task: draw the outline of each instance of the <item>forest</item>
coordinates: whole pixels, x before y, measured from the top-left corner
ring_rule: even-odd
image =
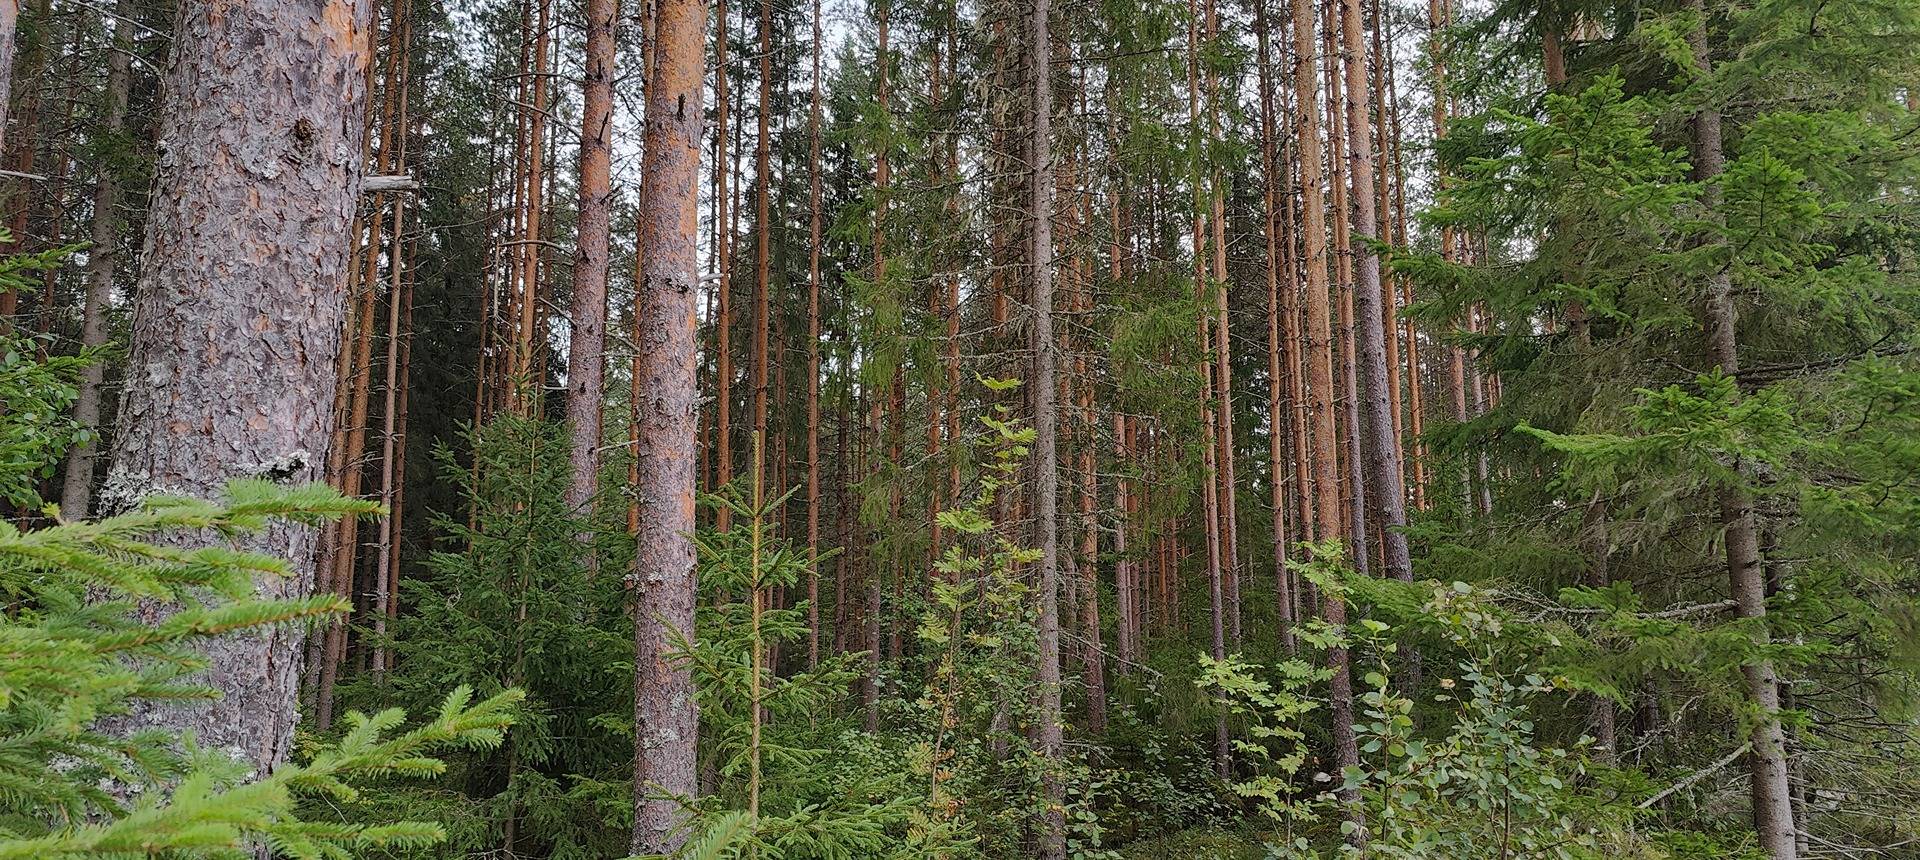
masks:
[[[0,2],[0,860],[1014,860],[1366,858],[1696,860],[1920,859],[1920,0],[23,0]]]

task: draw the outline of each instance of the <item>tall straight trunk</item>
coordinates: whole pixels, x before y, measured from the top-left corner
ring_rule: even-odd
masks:
[[[1318,90],[1313,62],[1316,48],[1313,0],[1290,0],[1295,61],[1293,76],[1297,113],[1296,144],[1302,184],[1301,218],[1302,262],[1306,275],[1306,387],[1312,406],[1312,468],[1314,472],[1316,539],[1324,541],[1343,538],[1345,518],[1340,505],[1332,349],[1332,328],[1327,271],[1326,219],[1320,194],[1324,181],[1321,161]],[[1337,762],[1342,769],[1359,765],[1349,654],[1344,647],[1328,648],[1328,661],[1331,671],[1329,712]],[[1343,789],[1341,795],[1357,837],[1364,835],[1365,819],[1356,791]],[[1321,608],[1324,620],[1338,628],[1346,624],[1346,607],[1337,599],[1328,599]]]
[[[1098,432],[1094,419],[1093,384],[1083,348],[1075,355],[1074,368],[1077,384],[1080,443],[1079,461],[1080,481],[1079,511],[1080,539],[1078,566],[1081,580],[1080,613],[1083,677],[1088,702],[1087,725],[1089,731],[1097,734],[1104,731],[1107,718],[1105,652],[1102,643],[1099,603],[1098,524],[1095,514],[1098,489],[1095,450]],[[1084,320],[1093,310],[1091,273],[1083,268],[1076,288],[1074,311]]]
[[[697,0],[657,0],[656,18],[657,43],[646,87],[639,243],[640,272],[636,308],[637,339],[633,398],[642,400],[635,453],[640,479],[633,488],[640,509],[634,571],[635,675],[634,830],[631,848],[637,853],[676,853],[686,837],[687,812],[674,798],[696,795],[697,706],[690,667],[673,658],[676,636],[694,637],[695,576],[695,436],[698,418],[696,325],[699,143],[702,125],[705,5]]]
[[[819,658],[819,595],[820,423],[821,325],[820,310],[821,178],[821,91],[820,86],[822,30],[821,0],[814,0],[812,14],[811,86],[809,116],[809,232],[807,424],[808,488],[807,492],[808,600],[808,670],[816,669]]]
[[[756,109],[757,131],[755,161],[756,180],[755,203],[755,314],[751,345],[752,355],[752,429],[758,438],[765,440],[768,426],[768,400],[770,379],[768,353],[770,327],[770,249],[773,229],[770,217],[770,143],[769,124],[771,103],[773,3],[763,1],[760,5],[759,102]]]
[[[361,179],[369,10],[364,2],[222,4],[188,0],[179,9],[158,137],[171,142],[159,159],[144,240],[147,256],[136,290],[129,367],[139,368],[122,395],[109,475],[99,499],[104,512],[122,511],[155,491],[214,498],[232,478],[265,477],[296,485],[317,479],[332,426],[337,357],[345,315],[349,235]],[[215,700],[144,700],[116,725],[193,732],[206,749],[230,749],[262,775],[285,760],[293,737],[303,630],[293,624],[208,641],[204,681],[224,694]],[[241,541],[241,548],[289,559],[294,575],[261,577],[255,585],[264,597],[304,597],[312,587],[313,528],[278,524]]]
[[[1276,155],[1275,103],[1271,78],[1271,52],[1267,0],[1255,0],[1254,27],[1256,33],[1261,159],[1264,182],[1262,201],[1262,231],[1266,254],[1268,418],[1271,547],[1274,559],[1276,635],[1283,647],[1291,649],[1293,619],[1287,565],[1289,541],[1286,526],[1285,432],[1288,425],[1284,402],[1282,301],[1280,284],[1282,235],[1277,219],[1276,184],[1283,181]],[[1291,274],[1287,286],[1291,290]]]
[[[611,156],[610,148],[615,64],[615,29],[619,12],[617,0],[587,0],[582,122],[580,140],[576,252],[572,272],[571,332],[569,345],[567,414],[570,436],[570,477],[566,501],[571,512],[584,515],[595,489],[600,458],[610,244]],[[582,542],[592,541],[591,533],[582,531]]]
[[[97,349],[107,344],[105,313],[112,298],[115,268],[119,252],[121,189],[118,172],[104,163],[100,168],[95,186],[81,336],[82,348]],[[107,60],[107,70],[99,132],[106,139],[116,139],[124,129],[131,82],[132,20],[134,12],[132,0],[116,0],[112,44]],[[84,518],[89,512],[98,446],[92,440],[73,447],[67,459],[61,497],[62,515],[71,518]],[[85,368],[77,390],[73,419],[79,427],[91,431],[99,425],[105,366],[95,361]],[[11,9],[17,11],[15,0],[0,0],[0,49],[0,67],[11,70]],[[5,83],[0,81],[0,128],[4,125]]]
[[[544,383],[538,370],[538,351],[545,338],[540,326],[540,282],[544,273],[542,265],[543,245],[542,223],[544,216],[548,71],[553,0],[536,0],[535,31],[530,73],[531,103],[528,109],[523,224],[518,246],[520,287],[514,356],[517,379],[512,380],[511,399],[520,415],[534,415]]]
[[[12,79],[15,62],[19,11],[19,0],[0,0],[0,152],[5,152],[6,140],[7,111],[11,103]],[[116,44],[120,41],[120,30],[126,20],[123,16],[116,24],[115,32]]]
[[[1345,86],[1340,63],[1342,48],[1339,30],[1339,0],[1329,0],[1323,11],[1323,73],[1326,81],[1328,121],[1326,146],[1329,166],[1330,196],[1334,211],[1332,226],[1337,293],[1338,335],[1336,342],[1339,414],[1336,419],[1342,498],[1348,512],[1348,562],[1361,574],[1371,570],[1361,450],[1357,362],[1355,352],[1354,278],[1355,272],[1351,230],[1352,207],[1346,177],[1347,142],[1343,104]]]
[[[1756,656],[1741,666],[1751,704],[1759,713],[1751,732],[1750,770],[1753,822],[1760,846],[1775,860],[1793,860],[1798,853],[1784,731],[1780,719],[1781,702],[1778,676],[1770,659]],[[1766,574],[1759,547],[1759,532],[1752,500],[1745,488],[1732,484],[1717,489],[1731,589],[1738,617],[1749,621],[1755,645],[1763,648],[1771,642],[1766,620]],[[1722,373],[1732,378],[1740,372],[1736,309],[1731,279],[1726,267],[1716,267],[1707,277],[1703,325],[1712,359]],[[1719,220],[1721,199],[1719,183],[1725,163],[1721,113],[1717,105],[1709,101],[1694,117],[1694,180],[1702,184],[1701,204],[1709,220]],[[1714,74],[1708,12],[1704,0],[1692,0],[1689,7],[1701,21],[1688,37],[1696,71],[1703,80]],[[1717,233],[1707,232],[1707,243],[1724,243]]]
[[[1203,428],[1202,508],[1207,559],[1211,655],[1214,660],[1226,659],[1226,595],[1222,557],[1222,528],[1220,499],[1218,425],[1213,403],[1216,368],[1211,358],[1213,317],[1207,252],[1210,233],[1207,222],[1210,204],[1201,165],[1196,162],[1190,169],[1194,290],[1196,302],[1196,345],[1200,360],[1200,418]],[[1202,126],[1201,98],[1208,93],[1200,74],[1200,11],[1193,0],[1189,0],[1187,41],[1188,113],[1191,142],[1195,151],[1200,150],[1198,134]],[[1216,718],[1214,756],[1217,776],[1225,780],[1230,774],[1231,761],[1225,713]]]
[[[1056,345],[1053,332],[1052,221],[1053,174],[1051,152],[1051,98],[1049,0],[1033,0],[1031,29],[1033,90],[1029,168],[1033,280],[1032,306],[1033,392],[1036,474],[1034,499],[1037,537],[1041,554],[1038,582],[1037,750],[1042,760],[1045,809],[1041,814],[1038,855],[1043,860],[1059,860],[1065,856],[1064,785],[1059,769],[1062,752],[1059,591],[1057,506],[1059,490],[1056,399]]]
[[[1359,389],[1363,442],[1362,456],[1365,466],[1364,488],[1371,520],[1376,526],[1386,575],[1410,583],[1413,578],[1404,528],[1406,519],[1402,466],[1391,395],[1395,371],[1387,356],[1386,295],[1383,290],[1380,259],[1373,244],[1379,237],[1373,127],[1369,101],[1370,90],[1360,0],[1341,0],[1341,32],[1345,58],[1345,83],[1350,196],[1353,218],[1351,226],[1359,238],[1354,247],[1357,281],[1355,285],[1355,337],[1352,351],[1363,384]]]
[[[1223,584],[1230,639],[1236,648],[1242,643],[1242,605],[1239,579],[1235,450],[1232,413],[1231,340],[1228,311],[1230,282],[1227,272],[1225,182],[1216,170],[1210,172],[1211,277],[1215,285],[1214,385],[1216,422],[1218,501],[1222,547]],[[1219,137],[1218,81],[1209,64],[1206,76],[1207,118],[1209,137]],[[1207,41],[1218,39],[1218,14],[1213,0],[1207,0],[1204,15]]]
[[[371,657],[371,671],[382,672],[387,668],[387,653],[384,641],[392,595],[388,590],[387,573],[397,562],[393,516],[397,486],[404,476],[396,471],[396,437],[400,391],[400,360],[403,316],[410,316],[410,291],[406,288],[405,197],[396,195],[389,258],[388,316],[386,330],[380,497],[382,507],[388,512],[382,519],[373,579],[374,647]],[[393,170],[404,173],[409,130],[408,107],[412,22],[412,5],[407,3],[396,10],[398,34],[395,39],[397,79],[388,82],[399,89],[395,123]]]
[[[715,425],[714,434],[715,490],[732,482],[733,475],[732,432],[732,361],[731,328],[733,313],[731,296],[732,250],[729,180],[729,125],[731,114],[728,81],[730,25],[727,0],[716,0],[715,126],[713,196],[713,255],[717,272],[716,291],[717,311],[713,320],[716,374],[714,391]],[[717,528],[724,530],[731,526],[731,510],[722,505],[715,513]]]

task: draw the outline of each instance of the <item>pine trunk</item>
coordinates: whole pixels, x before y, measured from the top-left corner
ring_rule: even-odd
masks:
[[[158,138],[169,142],[156,165],[155,190],[144,239],[147,258],[136,289],[128,378],[120,409],[109,477],[99,496],[104,511],[124,511],[152,492],[215,498],[230,479],[260,476],[292,485],[317,480],[334,419],[335,362],[345,315],[349,235],[361,177],[369,13],[365,2],[218,4],[189,0],[179,10]],[[303,631],[295,625],[278,626],[207,642],[204,680],[224,694],[216,700],[145,700],[119,726],[195,732],[203,748],[229,751],[263,775],[286,759],[295,726]],[[243,548],[289,559],[294,575],[261,577],[257,586],[264,597],[304,597],[312,587],[313,528],[279,524],[241,543]]]
[[[702,126],[705,6],[694,0],[658,0],[656,57],[647,80],[639,256],[642,263],[635,322],[639,325],[633,397],[641,402],[635,455],[640,479],[634,487],[639,510],[634,574],[635,672],[635,817],[632,847],[636,853],[676,853],[685,839],[686,811],[675,798],[696,795],[697,710],[690,668],[674,658],[676,637],[694,637],[695,553],[693,542],[695,499],[694,450],[698,416],[695,315],[698,292],[697,251],[699,144]]]
[[[568,379],[567,417],[571,438],[569,463],[571,474],[566,501],[571,512],[585,516],[596,485],[602,436],[602,414],[610,241],[611,149],[615,35],[618,13],[618,0],[587,0],[582,126],[580,141],[577,245],[572,274],[572,311],[567,373]],[[582,531],[582,542],[592,541],[591,531]]]

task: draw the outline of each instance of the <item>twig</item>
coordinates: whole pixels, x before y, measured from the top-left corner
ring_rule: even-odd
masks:
[[[1714,772],[1726,766],[1751,749],[1751,742],[1747,742],[1722,758],[1636,805],[1640,809],[1647,809],[1664,799],[1697,783]]]

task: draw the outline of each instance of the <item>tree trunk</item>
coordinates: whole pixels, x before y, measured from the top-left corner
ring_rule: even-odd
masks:
[[[1324,181],[1321,162],[1318,92],[1315,80],[1315,19],[1312,0],[1290,0],[1295,58],[1293,78],[1297,111],[1296,138],[1302,185],[1302,262],[1306,272],[1306,385],[1313,413],[1312,448],[1317,540],[1337,540],[1343,536],[1345,522],[1339,492],[1332,347],[1332,327],[1326,261],[1326,220],[1320,193]],[[1329,710],[1337,763],[1342,769],[1359,764],[1348,651],[1343,646],[1328,649],[1328,663],[1332,673]],[[1350,820],[1358,824],[1354,836],[1364,835],[1365,816],[1355,790],[1341,792]],[[1338,629],[1346,623],[1346,608],[1339,600],[1324,601],[1323,619]]]
[[[808,475],[807,537],[808,555],[808,670],[817,668],[819,656],[819,587],[820,429],[821,313],[820,292],[821,196],[821,91],[820,87],[822,30],[821,1],[814,0],[812,14],[811,88],[809,114],[809,235],[807,427]]]
[[[640,511],[633,584],[635,591],[635,820],[632,847],[636,853],[675,853],[684,841],[687,812],[675,798],[695,795],[697,712],[690,667],[673,659],[675,636],[694,637],[695,551],[692,541],[695,505],[694,447],[697,419],[695,310],[698,292],[697,253],[699,142],[704,115],[701,109],[706,6],[694,0],[658,0],[654,67],[647,77],[639,257],[641,264],[636,320],[643,327],[636,345],[635,399],[642,399],[636,450],[640,479],[634,488]]]
[[[1352,230],[1356,233],[1355,336],[1352,352],[1363,384],[1359,388],[1363,449],[1354,453],[1365,460],[1365,489],[1371,520],[1377,528],[1385,570],[1379,574],[1408,582],[1413,579],[1406,537],[1400,530],[1406,523],[1402,464],[1389,389],[1393,384],[1394,368],[1387,358],[1384,300],[1380,259],[1371,244],[1379,238],[1373,128],[1369,106],[1370,90],[1359,0],[1341,0],[1341,27],[1345,56],[1345,89]]]
[[[567,416],[571,438],[569,463],[571,475],[566,501],[571,512],[585,515],[596,485],[602,434],[602,414],[610,234],[610,145],[615,64],[615,32],[619,0],[587,0],[582,127],[580,140],[577,245],[572,274],[571,336],[569,346]],[[582,531],[582,542],[591,542],[591,531]]]
[[[1761,847],[1775,860],[1792,860],[1797,856],[1796,827],[1780,712],[1780,689],[1773,664],[1767,658],[1756,658],[1742,665],[1749,698],[1761,717],[1752,730],[1749,759],[1754,826]],[[1750,620],[1756,646],[1765,647],[1771,639],[1766,624],[1766,576],[1760,555],[1755,511],[1750,496],[1743,487],[1731,485],[1718,488],[1727,564],[1737,617]],[[1717,267],[1708,275],[1703,322],[1712,359],[1722,373],[1732,378],[1739,373],[1737,318],[1730,276],[1725,267]],[[1694,179],[1702,184],[1702,205],[1710,219],[1718,219],[1721,194],[1718,181],[1725,167],[1720,108],[1710,103],[1694,116]],[[1708,15],[1704,0],[1692,0],[1690,6],[1701,22],[1688,36],[1696,69],[1702,79],[1713,76]],[[1708,242],[1721,242],[1716,233],[1709,233]]]
[[[714,448],[716,490],[733,481],[731,403],[733,373],[731,339],[732,308],[731,295],[731,256],[732,246],[729,183],[729,123],[731,116],[728,82],[728,48],[730,23],[727,0],[718,0],[716,5],[715,126],[715,154],[712,204],[714,208],[713,230],[717,310],[713,320],[716,375],[714,392],[715,412]],[[717,528],[724,530],[731,526],[731,510],[722,505],[715,513]]]
[[[1293,618],[1287,566],[1288,546],[1285,511],[1284,436],[1287,426],[1284,403],[1281,279],[1281,231],[1277,222],[1277,184],[1284,181],[1276,156],[1275,104],[1270,71],[1271,55],[1267,0],[1257,0],[1254,11],[1257,46],[1258,86],[1262,171],[1265,177],[1262,201],[1262,232],[1265,246],[1268,307],[1268,420],[1271,546],[1274,558],[1276,635],[1284,649],[1291,650]],[[1291,290],[1291,274],[1286,287]]]
[[[1057,353],[1053,330],[1052,230],[1051,87],[1049,0],[1033,0],[1031,21],[1033,94],[1029,167],[1030,174],[1033,287],[1032,351],[1034,364],[1035,494],[1036,531],[1041,555],[1038,583],[1037,751],[1042,760],[1045,809],[1041,813],[1038,854],[1042,860],[1059,860],[1065,853],[1063,802],[1064,788],[1059,768],[1062,751],[1059,594],[1057,505],[1059,491],[1055,370]]]
[[[158,139],[167,142],[156,165],[155,192],[145,234],[146,262],[137,286],[128,381],[122,401],[108,479],[99,494],[103,511],[119,512],[158,491],[214,498],[228,480],[248,476],[299,484],[317,479],[334,418],[335,361],[345,312],[349,233],[361,176],[369,13],[366,2],[219,4],[190,0],[180,7]],[[194,732],[204,748],[228,750],[263,775],[285,760],[295,725],[303,630],[289,624],[208,642],[205,681],[224,694],[216,700],[141,701],[118,727]],[[257,588],[266,597],[303,597],[312,587],[313,528],[279,524],[241,542],[243,548],[289,559],[293,576],[260,578]]]
[[[119,246],[121,188],[118,173],[111,165],[101,164],[95,188],[81,336],[82,348],[97,349],[107,344],[105,314],[112,297]],[[100,132],[105,139],[117,138],[124,129],[131,82],[131,53],[133,49],[132,0],[116,0],[112,47],[108,53]],[[67,459],[61,498],[62,516],[76,519],[88,516],[98,445],[91,441],[73,447]],[[99,361],[86,366],[78,390],[72,417],[82,429],[94,430],[99,424],[105,366]],[[14,0],[0,0],[0,65],[11,69],[11,40]],[[0,105],[4,105],[6,84],[0,81]],[[4,126],[4,116],[0,114],[0,127]]]

